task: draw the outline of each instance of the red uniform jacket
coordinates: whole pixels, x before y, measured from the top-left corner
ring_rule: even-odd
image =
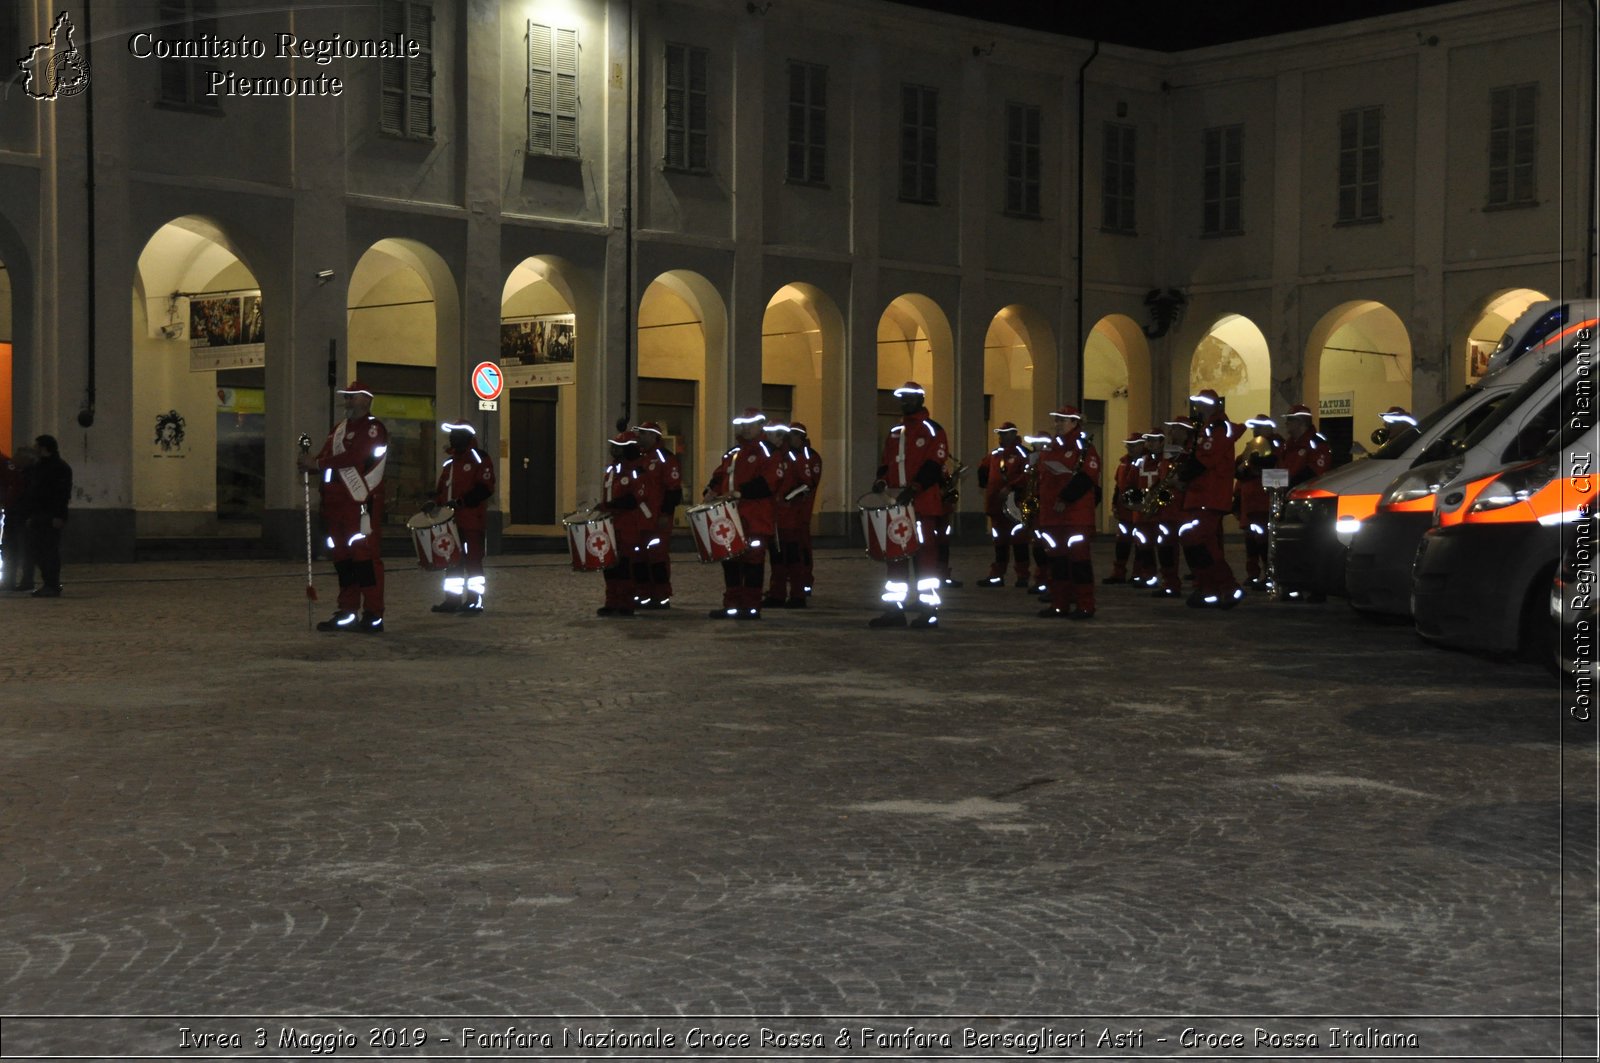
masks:
[[[612,463],[605,468],[603,479],[603,500],[600,506],[611,514],[620,545],[638,545],[653,531],[660,511],[660,497],[654,477],[649,473],[646,461],[642,458]]]
[[[770,537],[776,529],[775,499],[782,470],[777,455],[761,440],[743,441],[726,453],[709,481],[709,489],[715,494],[731,494],[737,491],[739,498],[737,510],[747,538]]]
[[[1186,470],[1187,487],[1183,493],[1182,508],[1186,510],[1209,510],[1225,513],[1231,510],[1233,492],[1236,442],[1243,432],[1243,426],[1221,419],[1207,422],[1198,429],[1198,437],[1190,454]]]
[[[821,479],[823,465],[821,457],[808,445],[799,450],[785,452],[781,461],[783,472],[778,490],[777,509],[777,525],[782,529],[809,527]]]
[[[1252,460],[1253,454],[1240,459],[1236,464],[1236,475],[1241,514],[1263,514],[1270,511],[1270,494],[1262,485],[1261,467],[1272,467],[1270,462],[1264,466],[1259,462]],[[1274,461],[1281,450],[1283,441],[1278,437],[1272,434]]]
[[[338,523],[341,529],[360,520],[363,504],[367,507],[370,526],[361,527],[362,533],[371,534],[381,528],[383,508],[383,479],[388,442],[386,429],[380,420],[369,416],[341,421],[333,428],[317,458],[318,468],[322,470],[321,502],[324,519]]]
[[[978,471],[979,486],[985,490],[985,513],[992,518],[999,519],[1003,517],[1006,498],[1011,491],[1022,489],[1026,485],[1030,452],[1019,443],[1008,447],[997,447],[988,454],[980,465]]]
[[[893,493],[900,488],[910,486],[918,488],[913,500],[914,511],[919,518],[936,518],[945,514],[943,495],[944,466],[948,455],[948,441],[944,429],[929,416],[924,408],[903,416],[902,424],[891,429],[886,439],[877,475]]]
[[[655,480],[660,499],[660,516],[662,525],[670,522],[673,510],[683,502],[681,464],[676,455],[660,447],[643,452],[642,458],[648,474]]]
[[[1290,475],[1290,486],[1295,487],[1328,471],[1332,464],[1332,452],[1329,443],[1319,432],[1311,431],[1297,440],[1285,439],[1279,454],[1278,466],[1288,471]]]
[[[1137,455],[1124,454],[1117,464],[1114,474],[1113,503],[1113,511],[1119,521],[1127,522],[1132,520],[1134,513],[1133,507],[1129,506],[1125,500],[1127,491],[1140,486],[1136,461]]]
[[[487,504],[495,489],[495,477],[492,461],[474,446],[459,454],[452,449],[442,468],[434,493],[434,501],[440,504],[453,503],[455,507],[455,520],[460,530],[485,530],[486,524]]]
[[[1092,525],[1094,520],[1095,489],[1100,480],[1101,460],[1097,451],[1079,432],[1068,438],[1054,436],[1042,447],[1037,456],[1039,475],[1038,498],[1038,525],[1042,528]]]

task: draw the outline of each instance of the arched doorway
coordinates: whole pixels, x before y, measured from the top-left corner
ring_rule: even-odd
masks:
[[[416,500],[432,493],[440,465],[442,445],[437,428],[440,419],[438,366],[457,363],[454,288],[445,262],[427,246],[409,239],[390,238],[377,241],[363,254],[352,272],[347,301],[348,352],[345,369],[347,377],[362,380],[375,394],[371,413],[384,422],[390,438],[385,476],[385,525],[400,527],[415,512]],[[449,410],[450,417],[465,417],[466,411]]]
[[[1095,323],[1084,343],[1084,391],[1081,404],[1085,429],[1091,432],[1102,457],[1102,489],[1109,494],[1114,470],[1126,450],[1122,442],[1130,432],[1142,432],[1151,424],[1149,354],[1148,343],[1136,321],[1124,315],[1108,315]],[[1101,518],[1106,529],[1115,524],[1111,506],[1102,507]]]
[[[1378,415],[1392,405],[1411,407],[1411,342],[1402,321],[1390,308],[1376,301],[1361,300],[1344,303],[1328,311],[1312,328],[1307,346],[1306,381],[1316,381],[1316,391],[1305,400],[1317,415],[1318,428],[1330,441],[1336,463],[1342,463],[1368,450],[1363,441],[1382,423]]]
[[[638,309],[638,376],[635,405],[637,419],[655,421],[663,426],[663,445],[674,448],[681,462],[685,497],[697,502],[701,486],[730,443],[726,359],[727,316],[723,300],[705,276],[688,271],[671,271],[660,275],[646,288]]]
[[[500,363],[506,378],[505,412],[507,459],[500,478],[509,525],[523,531],[552,530],[561,515],[576,508],[579,479],[577,464],[579,363],[586,347],[577,332],[573,293],[563,263],[551,258],[534,257],[524,260],[509,274],[502,293]]]
[[[1042,357],[1053,352],[1048,326],[1038,314],[1019,304],[1002,308],[991,321],[984,340],[984,392],[985,450],[992,449],[995,426],[1010,421],[1024,434],[1030,434],[1041,420],[1045,402],[1036,401],[1036,368]]]
[[[133,495],[137,537],[260,536],[266,490],[266,362],[269,347],[262,316],[262,295],[258,281],[221,226],[208,218],[185,216],[166,223],[143,245],[135,271],[132,306]]]
[[[775,291],[764,313],[762,331],[762,407],[771,419],[805,424],[809,438],[826,460],[833,457],[842,463],[834,468],[842,470],[844,429],[843,376],[844,329],[842,316],[833,300],[814,285],[792,282]],[[813,512],[816,520],[825,512],[842,510],[843,490],[841,475],[823,476],[821,494]]]
[[[1521,288],[1504,291],[1489,298],[1477,313],[1466,331],[1466,338],[1452,360],[1450,375],[1451,392],[1477,382],[1483,375],[1489,360],[1508,327],[1534,303],[1548,299],[1547,295],[1532,289]]]
[[[1271,358],[1266,338],[1253,321],[1242,315],[1231,314],[1218,318],[1197,345],[1191,359],[1187,395],[1210,387],[1223,398],[1229,419],[1240,423],[1261,413],[1271,415]]]
[[[899,405],[891,392],[909,380],[916,380],[924,389],[926,406],[934,420],[946,428],[952,454],[961,453],[955,425],[954,342],[948,318],[935,302],[927,296],[911,293],[896,297],[881,315],[877,331],[877,440],[880,445],[891,427],[901,421]]]

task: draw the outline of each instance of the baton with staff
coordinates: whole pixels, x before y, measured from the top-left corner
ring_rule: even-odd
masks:
[[[313,572],[313,560],[309,482],[309,470],[302,467],[305,527],[306,567],[306,586],[307,614],[308,628],[313,627],[313,603],[317,601],[317,593],[314,585]],[[301,458],[309,454],[312,443],[311,437],[306,434],[300,434],[298,441]]]

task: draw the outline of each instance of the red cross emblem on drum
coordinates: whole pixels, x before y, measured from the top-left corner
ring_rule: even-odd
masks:
[[[454,536],[447,530],[435,536],[432,546],[433,552],[440,561],[448,563],[456,555],[458,548]]]
[[[898,545],[903,546],[909,542],[915,529],[914,523],[904,515],[897,515],[887,524],[886,533],[889,540]]]
[[[736,530],[730,520],[725,519],[714,521],[709,530],[712,541],[726,548],[735,538]]]

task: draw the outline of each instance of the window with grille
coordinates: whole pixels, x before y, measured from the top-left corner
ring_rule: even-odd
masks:
[[[937,90],[927,86],[902,85],[900,200],[931,204],[937,202]]]
[[[1134,126],[1118,123],[1105,123],[1104,128],[1102,183],[1102,228],[1111,232],[1132,233],[1136,231],[1135,187],[1136,131]]]
[[[578,117],[578,35],[576,30],[540,24],[530,20],[528,24],[528,134],[527,149],[530,154],[575,157],[579,156]]]
[[[791,61],[789,69],[788,140],[787,177],[790,182],[821,184],[826,181],[826,165],[827,67]]]
[[[1338,222],[1364,222],[1381,220],[1381,108],[1372,107],[1341,112],[1339,120]]]
[[[665,166],[669,169],[703,173],[709,169],[709,53],[707,49],[683,44],[667,43],[665,54]]]
[[[157,61],[159,82],[158,99],[162,105],[218,110],[220,97],[206,95],[209,77],[217,68],[203,65],[197,60],[164,58]],[[162,35],[173,38],[197,39],[205,35],[216,35],[217,29],[213,0],[161,0],[157,12]]]
[[[1010,214],[1037,217],[1041,213],[1040,199],[1042,156],[1041,110],[1038,106],[1012,102],[1006,105],[1006,185],[1005,211]]]
[[[1488,206],[1532,205],[1535,201],[1536,126],[1538,87],[1535,83],[1493,89],[1490,96],[1489,161]]]
[[[1242,126],[1235,125],[1204,130],[1203,145],[1202,232],[1206,235],[1236,234],[1242,231],[1241,195],[1242,179]]]
[[[380,130],[384,133],[414,139],[430,139],[434,136],[433,61],[433,6],[420,0],[382,0],[381,17],[381,33],[386,39],[401,34],[419,45],[416,58],[381,59],[381,103]]]

